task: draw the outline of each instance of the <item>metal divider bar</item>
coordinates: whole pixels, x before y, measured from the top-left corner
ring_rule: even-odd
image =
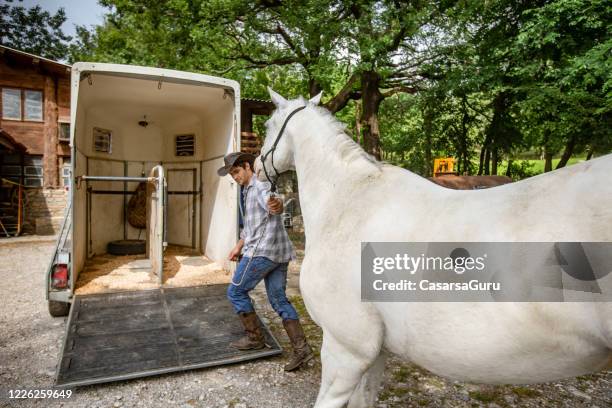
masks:
[[[134,195],[135,191],[110,190],[97,190],[91,189],[93,190],[88,191],[93,194],[98,194],[119,195]],[[192,195],[196,196],[201,193],[198,191],[168,191],[167,194],[170,195]]]
[[[144,181],[146,182],[153,181],[157,180],[157,177],[135,177],[113,176],[88,176],[84,175],[76,177],[77,181],[79,180],[92,181],[116,181],[129,182],[131,181],[136,182],[140,182]]]

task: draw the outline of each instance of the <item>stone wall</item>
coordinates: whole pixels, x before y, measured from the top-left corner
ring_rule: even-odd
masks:
[[[26,191],[26,200],[24,224],[24,232],[39,235],[50,235],[57,234],[63,220],[67,202],[69,199],[69,193],[65,189],[39,188],[28,188]]]

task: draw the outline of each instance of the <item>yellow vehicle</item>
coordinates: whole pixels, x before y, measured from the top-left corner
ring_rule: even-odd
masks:
[[[452,174],[456,174],[454,167],[455,159],[451,157],[452,158],[438,158],[434,159],[433,177],[437,177],[443,175]]]

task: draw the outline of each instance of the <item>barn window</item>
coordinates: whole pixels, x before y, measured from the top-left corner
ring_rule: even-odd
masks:
[[[43,115],[42,92],[38,91],[24,90],[24,103],[25,107],[24,112],[24,120],[29,121],[43,121]]]
[[[112,133],[110,130],[93,127],[93,141],[94,151],[98,152],[111,153],[112,149],[111,142],[112,144]]]
[[[59,141],[70,141],[70,123],[68,122],[59,122],[58,133],[58,137]]]
[[[24,182],[25,186],[32,187],[41,187],[43,184],[43,175],[42,156],[24,156]]]
[[[63,171],[61,172],[62,178],[62,184],[65,188],[69,188],[70,186],[70,169],[71,161],[70,157],[64,157],[63,160],[63,164],[61,170]]]
[[[21,101],[21,90],[17,89],[7,88],[2,88],[2,119],[8,119],[21,120],[22,116]]]
[[[186,135],[177,135],[175,138],[175,156],[193,156],[195,148],[194,143],[194,134],[188,134]]]
[[[2,88],[2,118],[12,120],[35,121],[43,121],[43,95],[42,91],[34,90],[25,90],[13,88]]]

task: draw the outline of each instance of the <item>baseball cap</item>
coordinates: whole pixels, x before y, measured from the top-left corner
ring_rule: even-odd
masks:
[[[217,170],[217,174],[220,176],[224,176],[228,174],[231,168],[235,163],[240,162],[245,162],[243,161],[251,162],[255,160],[255,156],[248,153],[238,152],[234,152],[228,154],[224,156],[224,161],[225,165]]]

